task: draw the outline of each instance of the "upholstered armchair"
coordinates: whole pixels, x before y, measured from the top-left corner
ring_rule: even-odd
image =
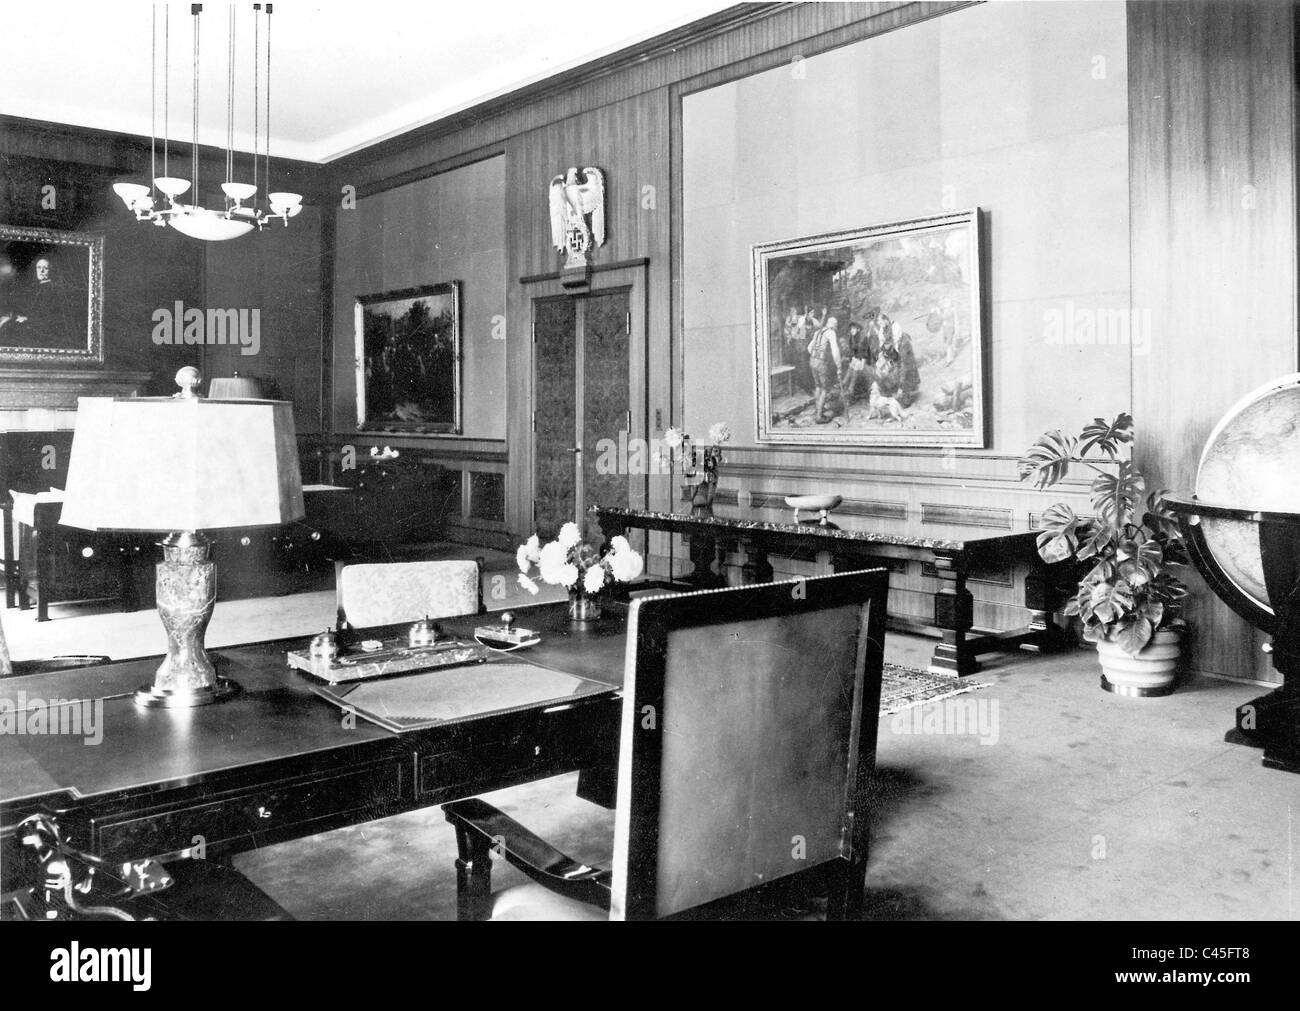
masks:
[[[478,797],[443,806],[457,834],[458,915],[460,919],[579,918],[642,919],[748,915],[768,901],[788,902],[792,895],[824,895],[827,919],[858,918],[862,909],[867,853],[868,778],[874,766],[888,575],[878,570],[635,600],[630,605],[612,857],[608,869],[577,862]],[[492,895],[491,871],[495,859],[505,860],[533,882]]]

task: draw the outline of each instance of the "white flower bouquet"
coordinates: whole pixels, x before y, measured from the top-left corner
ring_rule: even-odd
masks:
[[[716,472],[724,459],[722,446],[731,441],[732,435],[729,425],[721,420],[710,427],[707,442],[701,445],[696,443],[679,428],[671,427],[665,431],[662,442],[673,452],[680,452],[683,474],[688,478],[698,477],[702,468],[706,481],[711,475],[716,481]]]
[[[542,545],[535,534],[517,548],[518,584],[533,595],[540,590],[532,574],[535,565],[540,581],[553,585],[563,586],[572,593],[581,596],[595,596],[613,582],[631,582],[640,576],[643,570],[643,559],[623,536],[615,536],[604,553],[600,553],[583,541],[577,523],[570,522],[563,525],[555,540]]]

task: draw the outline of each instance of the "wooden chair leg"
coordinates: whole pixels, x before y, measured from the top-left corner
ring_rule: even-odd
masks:
[[[458,857],[455,863],[457,875],[457,921],[487,921],[491,915],[491,861],[490,842],[480,834],[457,823],[455,827],[457,841]]]
[[[838,866],[831,873],[832,879],[827,902],[826,919],[830,921],[855,921],[863,918],[866,865],[866,859],[853,859],[848,861],[840,861]]]

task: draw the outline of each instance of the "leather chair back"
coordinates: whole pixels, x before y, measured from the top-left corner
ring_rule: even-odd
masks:
[[[866,856],[866,782],[874,762],[882,668],[887,573],[870,571],[639,600],[631,604],[621,732],[611,918],[639,919],[669,916],[795,874],[827,873],[861,886]]]

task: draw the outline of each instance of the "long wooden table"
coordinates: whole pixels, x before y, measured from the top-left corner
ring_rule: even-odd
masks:
[[[812,559],[825,552],[835,572],[887,564],[888,559],[919,559],[932,564],[941,585],[934,595],[934,623],[941,636],[929,664],[932,672],[965,676],[981,669],[977,658],[984,653],[1022,649],[1048,653],[1073,646],[1073,641],[1052,619],[1075,583],[1074,564],[1047,565],[1039,556],[1033,531],[995,533],[951,531],[948,536],[913,536],[864,527],[846,529],[815,523],[786,523],[720,515],[692,515],[598,506],[591,510],[607,539],[637,528],[681,535],[689,539],[694,571],[679,582],[702,589],[726,584],[720,564],[727,551],[744,553],[742,573],[745,582],[771,582],[774,572],[768,555]],[[973,598],[966,585],[973,570],[1017,564],[1026,568],[1023,602],[1028,618],[1025,626],[1004,631],[975,630],[973,623]],[[916,622],[891,615],[891,626],[915,631]]]
[[[533,705],[514,711],[398,734],[347,714],[310,691],[316,680],[286,666],[285,650],[304,647],[305,639],[284,640],[215,651],[219,672],[241,683],[244,692],[230,701],[190,710],[138,709],[129,696],[134,687],[152,680],[159,658],[0,680],[0,699],[103,699],[102,741],[92,745],[75,736],[0,734],[0,872],[15,866],[15,827],[27,814],[52,813],[71,844],[117,862],[170,855],[202,843],[208,859],[575,770],[597,770],[602,783],[616,763],[626,616],[611,612],[588,631],[570,627],[564,603],[519,609],[517,624],[542,631],[544,641],[517,656],[609,686],[561,704]],[[449,632],[466,637],[488,618],[477,615],[442,622]],[[6,892],[18,883],[5,879]]]

